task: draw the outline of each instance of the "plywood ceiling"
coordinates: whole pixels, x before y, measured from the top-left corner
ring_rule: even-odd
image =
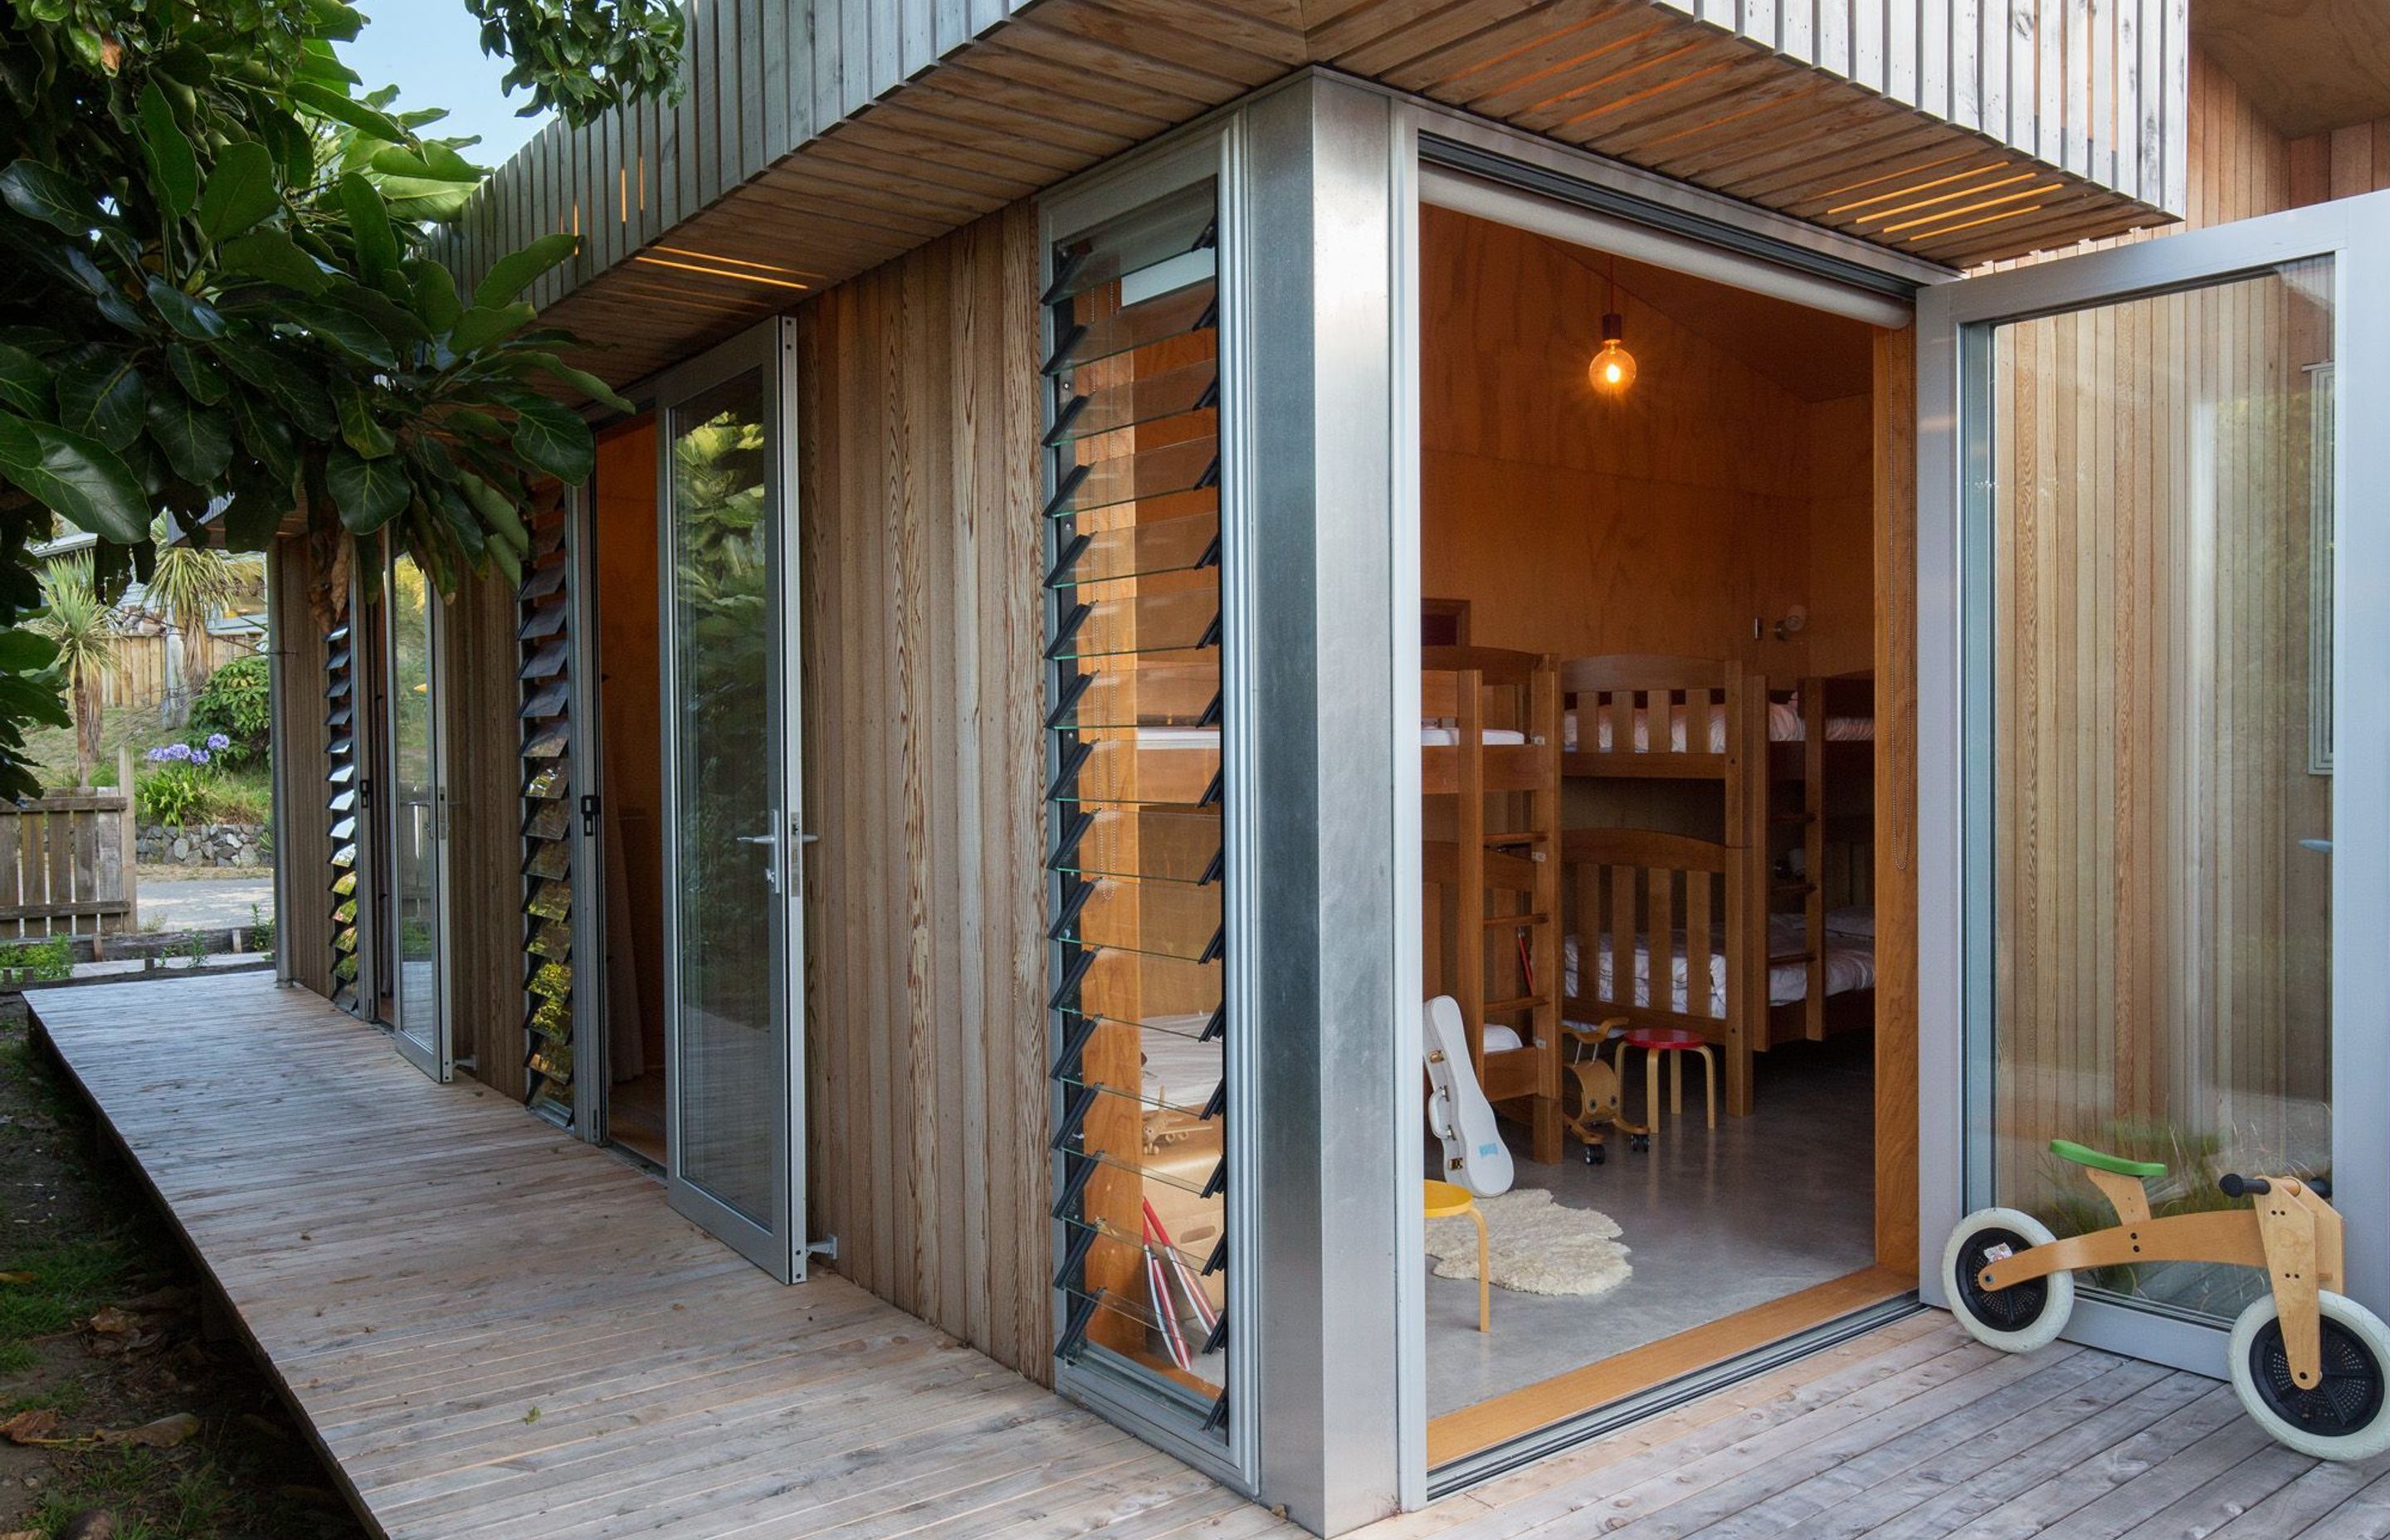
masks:
[[[2193,40],[2235,80],[2260,115],[2282,135],[2294,137],[2390,116],[2390,0],[2195,0],[2191,17]]]

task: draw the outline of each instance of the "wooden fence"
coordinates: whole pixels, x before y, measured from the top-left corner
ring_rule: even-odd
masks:
[[[160,631],[130,631],[119,635],[115,642],[116,668],[101,672],[102,705],[106,709],[155,707],[165,699],[169,681],[167,636]],[[211,673],[236,660],[255,654],[258,649],[255,639],[210,634],[207,642]]]
[[[134,841],[130,797],[113,789],[54,792],[19,805],[0,801],[0,941],[118,932],[135,925],[135,867],[128,856]]]

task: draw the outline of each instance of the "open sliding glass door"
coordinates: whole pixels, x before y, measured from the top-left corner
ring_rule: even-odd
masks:
[[[2081,1167],[2052,1153],[2053,1138],[2167,1167],[2148,1187],[2157,1213],[2221,1207],[2225,1174],[2329,1177],[2349,1226],[2345,1293],[2378,1311],[2390,1305],[2390,1231],[2369,1220],[2390,1203],[2390,529],[2380,509],[2390,482],[2390,195],[2378,195],[1961,280],[1921,298],[1920,746],[1924,1294],[1947,1304],[1954,1283],[1941,1251],[1962,1213],[1995,1204],[2022,1211],[2061,1237],[2117,1223]],[[2257,1269],[2161,1262],[2081,1277],[2069,1337],[2212,1374],[2225,1368],[2228,1328],[2267,1284]]]
[[[379,948],[392,1039],[403,1054],[439,1082],[451,1080],[456,1066],[447,985],[445,844],[448,826],[444,748],[440,722],[442,687],[440,602],[426,574],[411,557],[392,549],[383,568],[379,727],[386,747],[379,759],[386,822],[381,833],[387,853],[387,914]]]
[[[787,323],[775,319],[675,372],[660,387],[666,931],[666,1015],[671,1070],[668,1177],[673,1206],[785,1282],[803,1276],[802,868],[793,465],[787,426],[794,402]]]

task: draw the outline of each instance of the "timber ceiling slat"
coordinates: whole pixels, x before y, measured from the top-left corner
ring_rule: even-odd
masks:
[[[1034,192],[1052,178],[1037,173],[1036,162],[950,143],[944,143],[880,126],[880,114],[874,112],[846,124],[823,143],[827,153],[854,164],[867,165],[889,175],[949,188],[958,196],[974,199],[996,199],[997,206]]]
[[[1703,58],[1703,43],[1666,28],[1645,32],[1588,60],[1585,73],[1574,76],[1541,77],[1531,83],[1497,91],[1449,93],[1441,86],[1430,86],[1425,94],[1535,132],[1560,133],[1580,121],[1613,110],[1655,90],[1680,89],[1696,76]]]
[[[1120,152],[1135,143],[1125,136],[1090,128],[1058,112],[1034,113],[1023,108],[999,104],[950,89],[944,83],[953,71],[944,71],[908,88],[901,99],[882,106],[879,111],[974,133],[1007,136],[1031,135],[1082,164]]]
[[[1079,8],[1047,6],[1028,12],[1006,28],[1006,36],[1061,67],[1123,83],[1164,109],[1175,123],[1230,99],[1263,81],[1247,82],[1154,58],[1087,34],[1090,23]],[[1164,30],[1156,28],[1145,32],[1147,41],[1162,41]]]
[[[1738,143],[1770,142],[1778,133],[1797,129],[1800,120],[1813,117],[1827,98],[1825,83],[1818,79],[1801,80],[1778,70],[1746,83],[1731,101],[1716,104],[1687,121],[1659,120],[1611,137],[1612,152],[1647,166],[1690,157],[1703,151]]]
[[[1066,146],[1028,139],[1014,129],[992,131],[987,125],[957,123],[924,111],[909,101],[881,106],[840,132],[858,135],[882,148],[910,155],[940,157],[944,163],[974,169],[989,175],[1034,174],[1040,186],[1086,164],[1085,153]]]
[[[1573,89],[1584,90],[1665,46],[1683,45],[1683,34],[1645,6],[1594,3],[1572,7],[1586,12],[1555,34],[1541,25],[1542,12],[1494,25],[1386,74],[1389,83],[1420,91],[1465,109],[1497,116],[1543,103]]]
[[[1389,36],[1448,8],[1466,8],[1473,0],[1304,0],[1304,12],[1313,59],[1326,62],[1375,38]]]
[[[1596,141],[1605,153],[1639,162],[1638,148],[1654,139],[1683,132],[1696,132],[1714,126],[1744,103],[1751,86],[1767,82],[1779,73],[1771,61],[1761,58],[1723,59],[1714,67],[1659,91],[1642,90],[1600,115]],[[1765,140],[1764,133],[1749,131],[1754,141]]]
[[[1139,143],[1196,114],[1211,103],[1197,105],[1198,97],[1174,95],[1167,105],[1137,89],[1010,45],[1015,27],[1010,25],[987,42],[971,48],[970,62],[985,74],[997,77],[1039,95],[1047,102],[1067,102],[1110,111]],[[1163,116],[1164,108],[1182,113],[1176,117]]]
[[[1394,83],[1416,78],[1434,78],[1440,71],[1437,62],[1448,57],[1469,58],[1480,40],[1540,6],[1556,19],[1563,19],[1568,6],[1592,13],[1619,8],[1618,0],[1464,0],[1380,35],[1368,37],[1322,58],[1342,70]]]
[[[1281,76],[1295,65],[1271,52],[1256,52],[1240,45],[1200,0],[1176,0],[1186,11],[1184,25],[1164,29],[1154,27],[1149,19],[1128,15],[1095,0],[1080,0],[1066,7],[1048,7],[1029,13],[1023,30],[1044,25],[1152,65],[1176,76],[1198,75],[1230,92],[1228,100]]]
[[[993,43],[975,45],[971,51],[940,69],[932,78],[958,95],[1022,114],[1025,122],[1037,122],[1064,111],[1084,129],[1111,135],[1133,146],[1158,132],[1150,114],[1113,107],[1083,92],[1059,93],[1046,85],[1020,79],[1007,70],[994,67],[999,57]]]

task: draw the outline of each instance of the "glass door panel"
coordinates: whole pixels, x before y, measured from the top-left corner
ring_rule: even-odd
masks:
[[[2053,1137],[2169,1167],[2152,1190],[2157,1214],[2223,1207],[2217,1178],[2231,1172],[2328,1176],[2332,1167],[2331,571],[2332,261],[2319,258],[2202,288],[1998,324],[1989,337],[1989,1021],[1988,1130],[1992,1201],[2033,1213],[2062,1238],[2116,1222],[2078,1167],[2050,1153]],[[2177,1262],[2108,1270],[2077,1285],[2222,1324],[2266,1289],[2247,1267]]]
[[[2053,1140],[2164,1168],[2145,1184],[2156,1215],[2224,1210],[2226,1174],[2327,1177],[2344,1215],[2377,1212],[2390,1163],[2390,1123],[2372,1112],[2390,1071],[2390,675],[2356,664],[2389,654],[2390,533],[2359,514],[2390,473],[2390,438],[2336,430],[2372,418],[2390,365],[2390,330],[2348,300],[2390,282],[2390,197],[2376,195],[1986,274],[1928,289],[1919,298],[1918,802],[1921,1223],[1928,1302],[1949,1303],[1941,1251],[1964,1213],[1997,1203],[2070,1236],[2116,1223],[2106,1196]],[[2116,1266],[2079,1277],[2069,1337],[2210,1374],[2225,1370],[2227,1328],[2267,1285],[2257,1270],[2200,1262]],[[2390,1241],[2373,1226],[2350,1224],[2345,1292],[2378,1310],[2390,1285]]]
[[[782,652],[795,633],[783,615],[787,544],[782,493],[778,323],[693,366],[691,389],[664,405],[665,705],[671,919],[670,1031],[673,1058],[669,1173],[675,1205],[785,1281],[801,1272],[802,1136],[794,938],[801,909],[800,837],[793,826],[792,663]]]
[[[393,554],[386,571],[387,712],[392,920],[388,929],[393,1025],[403,1052],[441,1081],[451,1077],[453,1061],[444,1001],[441,933],[444,913],[442,864],[444,806],[437,737],[438,674],[435,647],[435,609],[430,583],[411,556]]]

